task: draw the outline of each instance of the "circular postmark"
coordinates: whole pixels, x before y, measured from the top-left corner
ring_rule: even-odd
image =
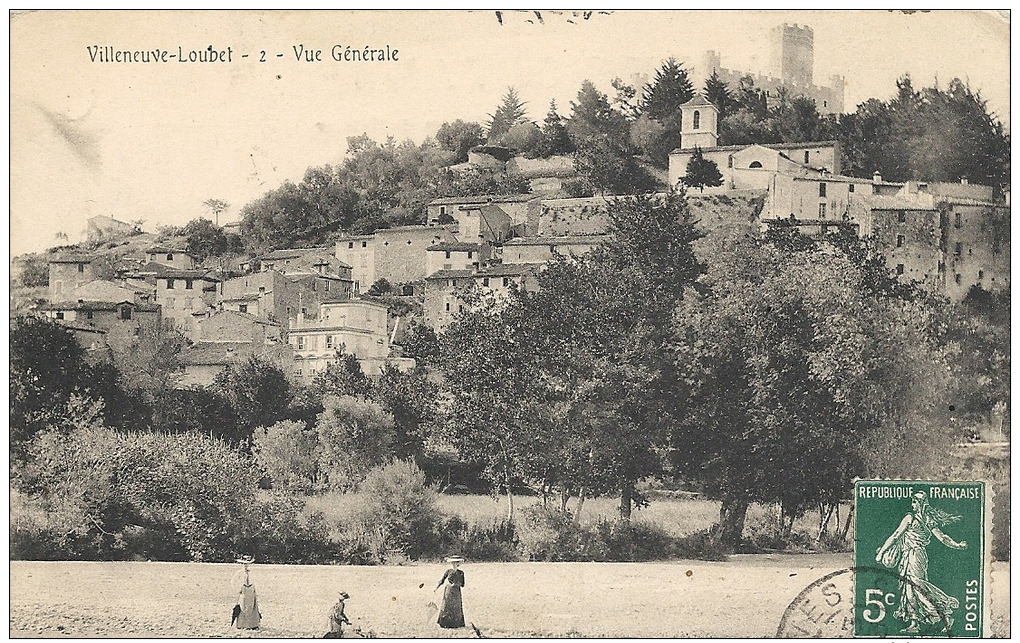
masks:
[[[860,572],[885,575],[894,579],[898,584],[912,586],[914,590],[923,593],[924,589],[912,580],[887,569],[864,567],[853,567],[829,573],[808,585],[790,604],[784,612],[776,634],[777,638],[851,638],[855,636],[854,620],[856,615],[854,577]],[[869,636],[880,637],[903,637],[902,623],[895,619],[883,619],[882,623],[871,623]],[[938,616],[944,629],[943,636],[950,636],[952,621],[948,614],[940,612]]]

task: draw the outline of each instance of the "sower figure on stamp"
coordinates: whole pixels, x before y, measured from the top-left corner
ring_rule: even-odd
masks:
[[[908,633],[918,633],[919,623],[932,624],[943,622],[947,633],[952,624],[951,612],[960,606],[959,600],[947,594],[928,581],[928,562],[927,546],[933,536],[944,545],[952,549],[967,549],[966,541],[957,542],[941,531],[942,527],[956,522],[961,518],[930,506],[926,492],[918,492],[913,495],[911,503],[912,511],[904,517],[895,531],[876,552],[876,561],[887,567],[898,569],[900,603],[894,614],[897,619],[909,625],[901,631]]]
[[[438,623],[441,628],[460,628],[465,627],[461,590],[465,584],[465,576],[463,571],[459,569],[459,564],[463,562],[463,558],[454,556],[447,559],[452,568],[447,569],[436,589],[444,587],[443,599],[439,610]]]

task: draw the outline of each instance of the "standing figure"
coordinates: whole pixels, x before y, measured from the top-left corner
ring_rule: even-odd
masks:
[[[460,628],[465,626],[461,590],[465,584],[465,576],[463,571],[459,569],[459,565],[464,559],[456,556],[448,558],[451,568],[446,570],[440,582],[435,588],[444,587],[443,597],[438,616],[438,625],[443,628]]]
[[[348,593],[340,590],[338,601],[332,608],[329,614],[329,623],[328,630],[323,638],[343,638],[343,626],[352,624],[345,612],[345,600],[350,597]]]
[[[930,506],[926,492],[918,492],[913,495],[911,502],[912,511],[905,516],[895,531],[876,552],[876,562],[891,568],[898,568],[900,604],[894,613],[895,618],[909,625],[901,631],[908,633],[918,633],[919,623],[934,624],[943,621],[946,633],[952,625],[951,611],[960,607],[959,601],[928,581],[928,562],[927,546],[933,536],[944,545],[952,549],[967,549],[966,541],[957,542],[942,532],[941,527],[957,522],[960,518]]]
[[[232,624],[236,623],[237,629],[259,629],[261,616],[258,606],[255,589],[250,580],[250,571],[249,567],[255,560],[250,557],[245,557],[237,560],[244,566],[244,583],[240,589],[239,595],[233,613]]]

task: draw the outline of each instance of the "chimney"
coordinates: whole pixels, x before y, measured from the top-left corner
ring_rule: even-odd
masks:
[[[881,183],[882,181],[882,176],[880,172],[876,170],[873,174],[873,182],[876,183]]]

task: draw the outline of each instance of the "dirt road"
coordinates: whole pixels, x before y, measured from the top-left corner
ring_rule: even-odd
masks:
[[[254,565],[252,573],[264,618],[259,632],[240,632],[228,626],[237,591],[230,584],[240,566],[221,564],[126,562],[119,563],[11,562],[10,635],[14,637],[312,637],[325,632],[327,611],[340,588],[351,594],[346,610],[355,625],[380,637],[473,637],[472,629],[444,631],[427,621],[427,605],[442,574],[442,565],[383,567]],[[487,636],[690,637],[773,637],[785,607],[812,581],[851,564],[849,555],[757,555],[733,557],[729,562],[680,561],[671,563],[466,563],[465,616]],[[993,634],[1008,636],[1009,563],[995,563],[991,585]]]

